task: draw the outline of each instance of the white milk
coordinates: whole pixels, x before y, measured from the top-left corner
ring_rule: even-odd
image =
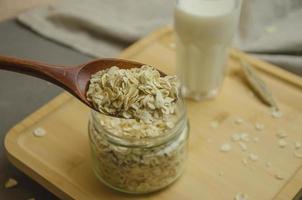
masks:
[[[180,0],[176,6],[175,15],[176,45],[176,63],[178,74],[182,82],[184,95],[198,100],[215,96],[218,92],[221,86],[223,80],[227,58],[227,52],[230,45],[237,26],[240,10],[240,0]]]

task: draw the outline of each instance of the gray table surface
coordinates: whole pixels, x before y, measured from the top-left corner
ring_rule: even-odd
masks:
[[[34,197],[37,199],[50,200],[58,199],[57,198],[23,173],[19,171],[10,164],[5,155],[3,142],[5,135],[9,129],[25,117],[63,91],[59,88],[42,80],[24,75],[4,71],[0,71],[0,139],[1,143],[0,150],[0,200],[25,200]],[[28,30],[20,25],[15,21],[11,20],[6,22],[0,23],[0,55],[5,55],[37,60],[43,62],[54,64],[67,65],[71,65],[83,63],[92,59],[86,56],[61,45],[45,39]],[[3,188],[4,182],[10,177],[15,178],[19,183],[18,187],[7,189]]]

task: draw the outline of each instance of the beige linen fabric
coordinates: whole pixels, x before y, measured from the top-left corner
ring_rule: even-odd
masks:
[[[123,0],[119,1],[109,0],[66,0],[52,6],[43,7],[32,10],[19,16],[19,21],[39,33],[49,38],[64,44],[81,52],[97,57],[102,57],[115,56],[125,47],[157,28],[164,25],[173,23],[173,12],[174,0]],[[237,35],[235,39],[234,45],[243,50],[254,54],[261,58],[271,62],[301,75],[302,75],[302,23],[300,22],[302,18],[302,0],[243,0],[243,4],[241,18]]]

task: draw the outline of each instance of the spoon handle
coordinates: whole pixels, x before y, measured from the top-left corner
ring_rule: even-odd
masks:
[[[33,61],[16,58],[12,57],[0,56],[0,70],[6,70],[20,73],[25,74],[43,79],[61,87],[75,95],[77,95],[78,94],[74,94],[74,89],[75,85],[74,83],[76,71],[77,71],[75,67],[64,67],[46,64]]]

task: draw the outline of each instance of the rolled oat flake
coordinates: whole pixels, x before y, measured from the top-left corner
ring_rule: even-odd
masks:
[[[265,164],[266,167],[269,168],[272,166],[271,162],[267,161]]]
[[[241,138],[240,134],[235,133],[235,134],[232,135],[232,140],[235,141],[235,142],[240,140]]]
[[[247,149],[247,145],[244,143],[243,142],[239,142],[239,145],[242,151],[246,151]]]
[[[294,151],[294,156],[298,158],[302,159],[302,151],[300,154],[298,151]]]
[[[235,120],[235,124],[239,125],[243,123],[245,121],[241,118],[239,117]]]
[[[252,153],[250,154],[249,155],[249,159],[253,161],[257,161],[259,157],[258,156],[258,155]]]
[[[244,132],[240,134],[240,140],[244,142],[249,142],[250,141],[249,134]]]
[[[257,124],[256,122],[255,127],[257,131],[262,131],[264,128],[264,124],[258,123]]]
[[[237,193],[235,197],[234,196],[234,200],[248,200],[248,195],[247,195],[243,193]]]
[[[284,178],[281,174],[277,173],[276,175],[275,173],[275,178],[279,180],[284,180]]]
[[[10,188],[14,187],[18,185],[18,181],[17,180],[13,178],[10,178],[5,182],[4,187],[6,188]]]
[[[295,142],[295,149],[300,149],[302,145],[301,144],[300,142]]]
[[[40,127],[37,128],[33,131],[33,135],[37,137],[42,137],[46,135],[46,133],[45,129],[44,129]]]
[[[283,130],[278,130],[276,135],[278,136],[276,137],[282,138],[286,138],[287,137],[287,133]]]
[[[111,116],[115,116],[123,118],[141,120],[147,123],[152,123],[156,119],[161,119],[168,115],[175,113],[175,104],[178,100],[179,82],[176,76],[167,76],[161,77],[159,71],[152,67],[147,65],[144,65],[139,68],[123,69],[119,69],[118,67],[114,66],[108,69],[100,71],[92,75],[87,93],[87,100],[90,101],[99,112]]]
[[[231,149],[231,145],[227,143],[223,144],[222,144],[220,148],[220,151],[223,152],[229,152]]]
[[[221,176],[225,175],[224,174],[224,172],[220,171],[218,175]]]
[[[283,114],[280,110],[272,109],[271,114],[273,118],[280,118],[284,115]]]
[[[210,125],[211,128],[217,128],[219,126],[219,122],[215,120],[211,122]]]
[[[242,161],[242,162],[244,165],[248,165],[248,160],[244,158]]]
[[[279,139],[278,142],[278,144],[280,148],[284,148],[287,144],[286,140],[284,139]]]

